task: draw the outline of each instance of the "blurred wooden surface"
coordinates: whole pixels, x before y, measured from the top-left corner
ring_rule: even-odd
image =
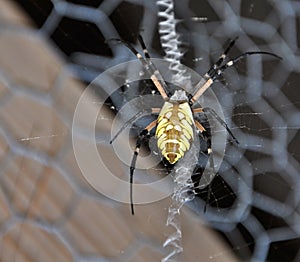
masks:
[[[159,261],[168,253],[162,247],[167,231],[166,222],[169,199],[146,205],[136,207],[137,215],[131,216],[128,205],[122,204],[109,199],[92,189],[84,179],[76,163],[72,146],[71,133],[72,120],[75,108],[84,86],[65,70],[63,60],[49,43],[31,27],[32,23],[10,0],[0,0],[0,7],[0,132],[0,179],[1,184],[0,199],[0,230],[1,235],[0,250],[1,261],[87,261],[89,257],[93,261]],[[183,208],[181,219],[183,233],[184,261],[236,261],[231,252],[204,224],[200,218]],[[109,158],[114,155],[111,148],[103,147],[104,152]],[[111,126],[105,125],[102,132],[109,132]],[[117,161],[114,168],[123,172]]]

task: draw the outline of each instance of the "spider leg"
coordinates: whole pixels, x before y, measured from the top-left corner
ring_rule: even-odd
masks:
[[[144,41],[141,35],[139,33],[138,38],[138,40],[140,44],[143,49],[143,52],[146,58],[149,59],[151,58],[148,51]]]
[[[221,117],[217,116],[219,115],[212,109],[207,107],[205,108],[196,108],[192,109],[193,114],[202,113],[207,113],[207,112],[211,114],[215,119],[225,127],[227,131],[237,144],[239,144],[238,140],[235,137],[229,128],[225,121],[223,121]],[[195,121],[195,123],[198,129],[201,131],[201,128],[202,126],[203,129],[203,127],[198,121]],[[200,124],[200,128],[198,125]],[[205,132],[205,129],[204,130]]]
[[[168,98],[163,97],[165,101],[166,100],[169,100],[168,99],[172,94],[169,90],[169,89],[158,69],[156,67],[152,62],[148,50],[144,41],[141,35],[139,34],[138,36],[138,40],[143,50],[144,55],[148,64],[149,68],[150,69],[152,74],[151,79],[157,88],[161,95],[163,93],[160,91],[163,87],[163,89],[166,93],[168,97]]]
[[[206,74],[205,74],[204,78],[200,80],[198,84],[196,85],[195,90],[198,90],[195,94],[190,96],[189,98],[192,104],[196,101],[197,101],[200,96],[211,86],[214,81],[211,76],[220,66],[226,58],[229,52],[234,45],[238,37],[237,37],[230,41],[230,42],[228,46],[223,53],[219,58],[217,62],[213,64]]]
[[[206,201],[205,200],[204,212],[205,214],[207,207],[207,205],[210,201],[211,194],[212,192],[211,185],[212,179],[215,175],[216,173],[214,167],[214,162],[213,155],[211,147],[211,137],[207,131],[205,129],[201,123],[196,120],[195,119],[195,124],[197,128],[200,132],[202,136],[206,139],[207,145],[207,150],[209,165],[210,170],[209,173],[209,178],[210,182],[208,186],[208,193]],[[196,108],[200,111],[202,109],[200,108]]]
[[[239,38],[237,37],[236,37],[232,40],[231,40],[228,46],[223,53],[219,58],[217,62],[212,66],[211,67],[208,71],[207,74],[209,75],[221,65],[226,58],[229,52],[234,45],[236,41]]]
[[[193,108],[192,111],[194,114],[199,113],[204,113],[203,108]]]
[[[156,126],[157,120],[155,120],[152,122],[146,127],[142,130],[138,136],[134,153],[131,163],[130,168],[130,194],[131,212],[133,216],[134,214],[133,195],[133,176],[136,164],[136,162],[142,142],[144,138],[150,135],[150,131]]]
[[[235,58],[229,61],[218,69],[218,71],[213,74],[211,74],[213,78],[214,77],[218,77],[223,71],[229,67],[233,66],[234,65],[239,61],[247,56],[257,54],[261,54],[273,56],[279,59],[281,59],[283,58],[275,54],[269,52],[261,51],[254,51],[252,52],[246,52]]]
[[[207,130],[202,126],[204,125],[200,124],[200,122],[196,120],[195,119],[195,124],[198,130],[202,133],[205,131]]]
[[[125,128],[131,124],[140,117],[146,114],[158,114],[160,112],[161,108],[153,108],[149,109],[144,109],[136,114],[125,123],[121,128],[114,136],[110,141],[110,143],[111,145],[114,141],[120,134]]]
[[[144,68],[149,71],[151,75],[150,78],[165,101],[169,100],[169,96],[171,96],[171,92],[170,92],[168,87],[162,76],[154,64],[151,62],[150,57],[144,42],[141,36],[139,34],[138,39],[143,49],[143,52],[145,56],[145,58],[129,43],[121,39],[111,39],[109,40],[114,40],[119,42],[125,45],[141,62]]]
[[[207,200],[206,198],[204,209],[204,213],[206,212],[207,206],[210,202],[210,200],[212,192],[212,185],[211,187],[212,181],[215,175],[217,175],[217,173],[215,171],[214,166],[213,153],[211,147],[211,145],[208,145],[209,164],[210,170],[211,168],[210,177],[210,181],[208,187]],[[210,142],[210,139],[209,140]]]
[[[193,95],[191,94],[188,95],[189,103],[192,106],[206,90],[213,84],[214,80],[206,73],[202,79],[196,84],[195,89],[196,90],[197,90]]]
[[[196,85],[195,90],[196,90],[194,94],[188,96],[190,105],[191,105],[196,102],[199,98],[213,83],[216,80],[220,77],[227,68],[233,66],[239,61],[250,55],[254,55],[258,54],[269,55],[279,59],[283,59],[281,57],[273,53],[262,51],[258,51],[246,52],[237,57],[233,59],[232,59],[224,64],[224,62],[230,50],[234,45],[237,39],[237,37],[231,41],[226,49],[222,55],[221,55],[216,63],[214,63],[204,76]]]
[[[229,134],[236,143],[239,144],[239,142],[236,137],[235,137],[230,129],[224,120],[211,108],[205,107],[207,108],[203,108],[203,112],[206,113],[208,112],[209,113],[223,126],[224,126]]]

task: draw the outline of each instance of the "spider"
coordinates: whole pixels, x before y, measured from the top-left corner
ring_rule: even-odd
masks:
[[[200,97],[214,82],[220,78],[226,69],[233,66],[239,61],[247,56],[257,54],[263,54],[273,56],[279,59],[282,59],[277,55],[269,52],[259,51],[246,52],[233,59],[228,60],[227,55],[236,42],[237,37],[232,40],[217,61],[209,69],[202,79],[196,85],[193,92],[188,94],[183,89],[175,90],[172,95],[167,84],[156,67],[151,61],[147,48],[141,35],[138,35],[138,41],[143,51],[143,55],[139,52],[129,43],[121,39],[110,39],[125,45],[139,60],[142,64],[145,70],[148,70],[151,76],[150,78],[158,91],[164,100],[164,105],[160,108],[152,108],[150,113],[159,116],[144,128],[138,135],[135,148],[130,167],[130,194],[131,212],[134,216],[133,195],[132,187],[133,183],[133,177],[137,159],[141,145],[144,139],[150,137],[150,132],[156,128],[155,135],[157,141],[157,145],[163,157],[171,164],[175,164],[190,148],[194,140],[195,133],[199,133],[199,138],[207,140],[207,151],[210,167],[214,170],[213,158],[211,146],[211,135],[195,117],[198,114],[209,114],[219,122],[227,131],[233,140],[238,144],[238,141],[231,131],[226,123],[218,115],[213,109],[207,107],[203,108],[194,108],[194,104]],[[128,120],[112,139],[111,144],[121,132],[130,124],[139,118],[145,112],[139,112],[134,116]]]

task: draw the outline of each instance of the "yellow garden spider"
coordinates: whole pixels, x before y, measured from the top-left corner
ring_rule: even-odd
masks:
[[[201,80],[195,87],[193,93],[188,94],[183,89],[175,90],[174,95],[170,92],[167,84],[154,64],[151,62],[150,57],[142,37],[139,34],[138,40],[143,50],[144,57],[129,43],[121,39],[111,39],[123,44],[132,51],[141,62],[145,70],[148,70],[151,75],[151,80],[164,100],[164,105],[160,108],[152,108],[151,113],[159,117],[146,126],[140,133],[137,138],[135,149],[130,168],[130,191],[131,213],[134,214],[132,185],[133,183],[133,176],[139,151],[142,143],[145,138],[150,136],[150,131],[156,128],[155,135],[157,141],[157,145],[163,157],[171,164],[175,164],[190,148],[194,140],[194,134],[196,130],[199,135],[200,139],[207,139],[207,154],[209,155],[210,167],[214,170],[213,158],[210,140],[211,138],[210,132],[207,132],[203,125],[199,121],[195,119],[194,115],[201,114],[209,114],[225,127],[227,131],[234,141],[238,144],[238,141],[233,134],[227,125],[218,115],[213,109],[207,107],[203,108],[194,108],[193,105],[206,90],[218,79],[227,68],[233,66],[240,60],[249,55],[260,54],[266,54],[281,59],[281,57],[269,52],[260,51],[246,52],[235,58],[227,61],[227,55],[235,43],[237,38],[233,39],[215,64],[214,63]],[[110,142],[111,144],[116,138],[128,125],[132,123],[140,117],[143,112],[138,112],[135,116],[128,120],[112,139]]]

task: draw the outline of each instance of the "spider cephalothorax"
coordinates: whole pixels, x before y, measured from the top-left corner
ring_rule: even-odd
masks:
[[[222,74],[225,69],[234,65],[240,60],[249,55],[258,54],[264,54],[273,56],[280,59],[276,54],[261,51],[249,52],[244,53],[237,57],[228,61],[226,56],[234,44],[237,38],[233,39],[215,64],[214,63],[201,80],[195,85],[194,90],[191,94],[186,94],[185,90],[175,90],[174,95],[170,92],[167,84],[163,79],[160,73],[151,60],[142,37],[139,35],[138,39],[143,51],[144,57],[130,44],[120,39],[112,39],[124,44],[133,52],[143,65],[145,70],[150,72],[150,78],[162,97],[165,101],[162,108],[152,108],[151,113],[158,115],[158,118],[152,122],[142,130],[137,139],[136,146],[130,168],[130,197],[132,214],[134,214],[133,203],[133,196],[132,192],[133,176],[139,149],[144,138],[148,137],[151,131],[156,127],[155,135],[157,140],[157,144],[160,151],[170,164],[175,164],[190,148],[194,140],[196,129],[200,139],[206,139],[208,142],[207,154],[209,155],[209,162],[212,170],[214,170],[212,151],[210,147],[210,132],[206,132],[205,128],[200,122],[195,119],[194,115],[201,114],[209,114],[222,124],[236,143],[239,143],[226,124],[217,114],[212,108],[194,108],[193,105],[199,98]],[[111,139],[111,144],[124,128],[136,120],[140,114],[140,111],[135,116],[128,121],[118,133]]]

